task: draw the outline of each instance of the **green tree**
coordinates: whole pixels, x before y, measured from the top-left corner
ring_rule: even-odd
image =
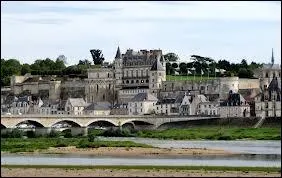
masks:
[[[244,68],[240,68],[238,72],[238,77],[241,78],[252,78],[254,73],[252,72],[254,71]]]
[[[101,65],[103,63],[104,59],[103,55],[101,50],[97,49],[91,49],[90,52],[92,56],[94,64],[97,65]]]
[[[180,73],[183,75],[186,75],[187,73],[188,72],[186,63],[183,62],[179,64]]]
[[[21,75],[25,75],[27,73],[31,73],[31,70],[30,65],[25,63],[25,64],[22,65],[21,74]]]
[[[165,60],[171,62],[175,62],[179,60],[178,54],[177,56],[175,53],[168,53],[164,55]]]

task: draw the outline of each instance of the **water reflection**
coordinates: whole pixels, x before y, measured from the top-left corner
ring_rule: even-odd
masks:
[[[148,144],[156,147],[165,148],[203,148],[218,149],[222,149],[228,151],[240,153],[245,154],[277,154],[281,155],[281,140],[277,141],[252,140],[236,141],[238,140],[232,141],[218,141],[202,140],[198,141],[184,140],[164,140],[144,138],[137,138],[133,137],[129,138],[121,137],[100,137],[100,139],[105,140],[120,140],[120,141],[124,140],[135,141],[133,142]]]
[[[170,158],[172,159],[164,158],[127,158],[105,157],[80,157],[68,155],[67,157],[60,155],[41,155],[31,156],[9,155],[2,155],[1,160],[1,165],[5,164],[22,165],[155,165],[178,166],[183,166],[187,165],[196,166],[236,166],[269,167],[281,167],[281,160],[260,160],[248,159],[237,159],[225,157],[219,157],[207,156],[209,157],[201,156],[192,156],[189,158]]]

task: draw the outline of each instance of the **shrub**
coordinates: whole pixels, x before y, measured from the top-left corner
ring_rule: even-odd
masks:
[[[59,132],[55,131],[56,130],[51,130],[51,131],[48,136],[50,138],[54,138],[59,136]]]
[[[27,137],[30,138],[35,138],[36,136],[34,131],[27,131],[26,134]]]
[[[63,131],[63,136],[66,138],[72,138],[71,130],[69,129]]]
[[[93,142],[97,139],[96,135],[92,134],[89,134],[88,136],[88,140],[89,142]]]
[[[10,137],[13,138],[21,138],[23,136],[23,132],[21,130],[17,129],[13,129],[11,133],[10,132]]]

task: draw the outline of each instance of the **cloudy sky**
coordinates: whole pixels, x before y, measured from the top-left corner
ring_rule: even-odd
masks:
[[[225,59],[231,62],[239,62],[244,58],[249,62],[254,61],[262,63],[270,61],[271,49],[274,48],[275,62],[280,64],[281,54],[281,2],[264,2],[260,1],[254,2],[194,2],[190,1],[168,2],[121,2],[53,2],[5,2],[1,1],[1,58],[14,58],[19,59],[21,63],[31,63],[37,59],[50,58],[54,59],[63,53],[67,58],[68,65],[75,64],[82,59],[91,59],[90,49],[101,49],[107,62],[113,60],[118,44],[123,53],[130,48],[135,50],[146,49],[162,49],[164,53],[171,52],[178,54],[182,61],[189,61],[191,55],[195,54],[210,57],[216,60]]]

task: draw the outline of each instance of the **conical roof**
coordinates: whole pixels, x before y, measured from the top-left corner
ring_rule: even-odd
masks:
[[[161,55],[159,54],[157,57],[156,61],[154,62],[151,68],[151,71],[165,71],[165,69],[160,62]]]
[[[122,58],[119,46],[118,47],[117,52],[115,58],[116,59],[122,59]]]

